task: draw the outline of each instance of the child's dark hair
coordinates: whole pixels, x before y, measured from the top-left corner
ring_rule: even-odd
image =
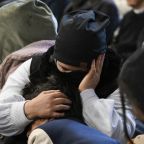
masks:
[[[60,90],[62,92],[72,101],[71,108],[68,112],[67,110],[64,117],[69,118],[75,119],[80,121],[83,122],[82,109],[82,107],[80,95],[78,89],[72,86],[68,80],[63,77],[61,76],[63,75],[55,74],[51,74],[51,75],[44,79],[41,79],[35,83],[34,84],[32,83],[27,84],[23,90],[23,94],[26,100],[31,99],[32,99],[39,95],[42,91],[53,90]]]
[[[140,49],[139,49],[126,61],[121,70],[119,77],[119,85],[122,92],[126,94],[127,98],[133,103],[144,113],[144,81],[143,77],[144,73],[144,49],[142,48]]]
[[[122,106],[123,116],[123,123],[125,135],[127,139],[130,143],[130,144],[134,144],[129,135],[126,123],[127,123],[126,113],[125,102],[125,98],[123,93],[121,92],[123,91],[120,91],[121,99]]]
[[[119,77],[119,85],[121,93],[122,103],[123,107],[124,119],[124,126],[126,134],[129,140],[129,136],[127,130],[126,124],[125,107],[125,95],[129,100],[129,101],[133,103],[133,105],[134,105],[144,113],[144,81],[143,77],[144,73],[144,49],[141,47],[129,58],[127,60],[124,64],[121,70]]]

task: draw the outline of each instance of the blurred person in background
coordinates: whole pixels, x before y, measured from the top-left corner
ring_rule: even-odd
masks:
[[[118,53],[121,58],[121,62],[123,63],[137,48],[138,40],[141,32],[144,27],[144,0],[127,0],[129,6],[132,7],[132,10],[125,14],[120,24],[118,35],[116,37],[114,41],[113,49]]]

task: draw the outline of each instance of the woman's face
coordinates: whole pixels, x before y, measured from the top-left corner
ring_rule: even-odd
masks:
[[[82,66],[79,67],[66,64],[63,63],[59,61],[56,61],[56,64],[59,71],[69,73],[67,72],[78,71],[87,71],[87,65],[86,64]]]
[[[129,6],[130,6],[137,9],[142,7],[143,5],[144,7],[144,0],[127,0]]]

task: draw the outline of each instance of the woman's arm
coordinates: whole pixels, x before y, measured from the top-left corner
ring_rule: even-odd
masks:
[[[24,108],[25,100],[22,95],[22,89],[24,88],[25,84],[29,82],[29,78],[30,70],[31,59],[25,62],[16,69],[8,78],[0,94],[0,115],[1,113],[0,120],[0,133],[7,136],[11,136],[12,135],[21,133],[24,130],[25,126],[29,124],[30,122],[25,115],[23,108]]]
[[[64,116],[64,111],[68,110],[70,107],[71,101],[62,93],[58,90],[54,90],[44,91],[42,92],[32,100],[26,101],[22,95],[22,90],[29,81],[31,59],[30,59],[17,68],[15,72],[10,75],[0,94],[0,115],[1,113],[0,120],[0,134],[7,136],[10,136],[15,135],[21,133],[24,129],[31,121],[32,120],[36,118],[43,118],[47,119],[56,118]]]

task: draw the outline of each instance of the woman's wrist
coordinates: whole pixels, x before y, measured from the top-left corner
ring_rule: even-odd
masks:
[[[32,120],[33,120],[35,116],[34,115],[32,111],[31,101],[29,100],[27,100],[24,105],[24,112],[27,118],[27,119]]]

